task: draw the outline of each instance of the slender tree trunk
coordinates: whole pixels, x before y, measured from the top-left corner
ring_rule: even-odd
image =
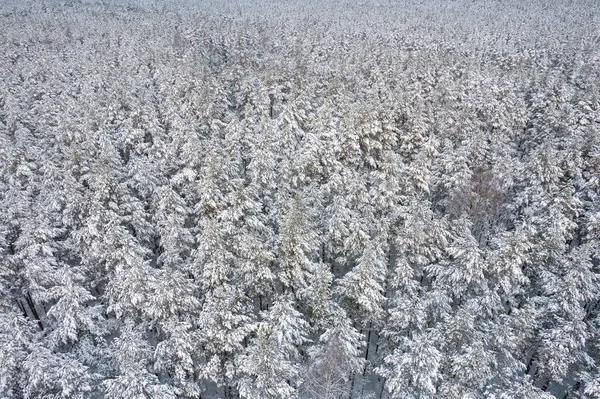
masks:
[[[26,294],[25,298],[30,309],[32,314],[36,320],[41,331],[44,331],[44,328],[32,298],[29,292]]]
[[[20,299],[16,299],[16,302],[18,306],[26,319],[28,315],[27,314],[26,308],[24,306],[21,300]]]
[[[372,322],[370,322],[369,327],[369,331],[368,329],[366,344],[365,357],[365,361],[368,362],[369,350],[371,338],[372,328]],[[366,372],[366,363],[363,374],[363,376],[364,376]]]
[[[526,375],[530,374],[531,368],[533,364],[535,352],[535,350],[531,355],[527,364],[525,372]]]
[[[367,369],[369,357],[369,352],[371,339],[372,331],[372,322],[370,322],[369,325],[369,329],[367,335],[366,345],[365,356],[365,363],[362,374],[363,378],[366,378],[367,373]],[[362,398],[364,393],[364,379],[363,382],[361,389],[361,393],[360,398]]]
[[[379,395],[379,399],[382,399],[383,397],[385,387],[385,383],[386,379],[384,378],[381,382],[381,389]]]
[[[356,375],[357,374],[353,373],[351,379],[351,383],[349,392],[348,399],[352,399],[354,386],[355,382]]]
[[[545,381],[540,388],[542,391],[546,392],[548,388],[551,381],[549,380],[551,379],[545,379]]]

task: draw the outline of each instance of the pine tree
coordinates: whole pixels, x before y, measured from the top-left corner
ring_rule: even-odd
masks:
[[[434,343],[436,339],[431,332],[416,333],[410,338],[404,338],[394,352],[386,357],[384,365],[377,371],[386,378],[385,385],[390,394],[390,398],[432,398],[436,397],[441,376],[443,356]]]
[[[102,318],[101,310],[99,306],[92,304],[95,298],[90,292],[81,285],[83,276],[75,270],[64,266],[57,273],[60,283],[50,289],[49,295],[55,302],[48,311],[48,315],[54,319],[56,324],[53,333],[57,335],[56,341],[60,341],[64,344],[71,342],[77,341],[80,330],[89,331],[95,331],[97,327],[101,324],[98,319]]]
[[[310,229],[308,217],[308,213],[303,200],[300,196],[296,196],[292,201],[292,206],[288,213],[283,218],[283,223],[280,230],[281,250],[280,269],[279,278],[283,286],[295,293],[307,287],[312,278],[315,266],[314,261],[314,256],[318,247],[318,242],[315,233]]]
[[[359,316],[365,326],[370,322],[379,323],[383,315],[383,303],[385,299],[383,293],[384,289],[383,285],[386,277],[387,267],[387,260],[381,244],[374,244],[381,240],[378,238],[369,241],[362,256],[358,258],[356,266],[339,281],[339,292],[344,298],[353,302],[357,307]]]
[[[114,378],[108,379],[104,382],[106,389],[106,398],[176,398],[179,392],[166,385],[161,384],[157,376],[149,371],[150,361],[152,352],[144,336],[143,326],[135,327],[132,320],[126,320],[120,331],[121,335],[115,340],[113,351],[118,374]]]
[[[305,381],[303,385],[303,391],[308,397],[333,399],[343,395],[348,395],[350,389],[349,385],[353,375],[362,371],[364,366],[364,361],[361,357],[362,336],[352,325],[350,320],[343,309],[335,307],[331,311],[329,325],[320,336],[318,343],[309,349],[309,362]]]
[[[296,396],[301,361],[300,348],[308,342],[307,334],[309,326],[302,316],[294,307],[294,301],[288,296],[275,301],[267,315],[267,319],[259,324],[256,335],[246,352],[239,360],[241,373],[248,375],[239,381],[239,390],[242,397],[253,398],[286,398]]]

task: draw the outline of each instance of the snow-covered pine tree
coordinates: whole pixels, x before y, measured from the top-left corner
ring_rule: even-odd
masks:
[[[245,398],[287,398],[296,396],[298,384],[301,379],[300,374],[304,348],[308,340],[309,325],[295,308],[296,304],[292,296],[287,295],[275,300],[270,310],[264,313],[266,319],[259,323],[256,334],[244,355],[240,356],[238,360],[241,373],[246,375],[239,380],[239,391],[241,396]]]

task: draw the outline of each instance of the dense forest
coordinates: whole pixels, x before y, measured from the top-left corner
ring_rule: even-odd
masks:
[[[213,399],[219,398],[410,399],[600,399],[600,4],[595,0],[392,0],[187,1],[105,0],[64,1],[0,0],[0,398]]]

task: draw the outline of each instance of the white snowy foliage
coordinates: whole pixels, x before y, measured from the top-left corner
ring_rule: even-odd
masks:
[[[58,301],[48,310],[48,315],[54,317],[58,324],[57,329],[60,338],[64,343],[77,340],[78,331],[83,329],[90,330],[94,330],[94,317],[98,316],[93,306],[88,303],[95,299],[87,290],[79,285],[83,279],[82,276],[78,276],[66,267],[59,271],[60,285],[53,287],[50,291],[50,295]]]
[[[158,377],[149,371],[151,355],[151,351],[148,343],[143,340],[143,332],[141,328],[134,327],[131,320],[127,320],[122,330],[120,337],[116,338],[115,345],[114,359],[117,365],[118,373],[116,377],[108,379],[104,382],[107,398],[129,398],[133,399],[144,398],[177,398],[177,390],[159,382]]]
[[[385,277],[387,267],[387,263],[382,246],[373,242],[377,240],[372,240],[367,245],[362,256],[357,260],[357,264],[340,282],[340,293],[356,302],[363,317],[365,322],[372,321],[378,322],[382,316],[384,299],[383,292],[383,284]]]
[[[320,398],[445,398],[530,399],[599,397],[600,253],[600,83],[598,45],[599,8],[596,0],[571,0],[339,1],[295,0],[268,2],[109,0],[62,1],[6,0],[0,2],[0,398]]]
[[[405,338],[400,346],[391,354],[386,357],[384,363],[379,372],[387,378],[386,385],[392,398],[432,398],[436,396],[438,383],[441,378],[442,353],[434,345],[435,340],[430,333],[417,333],[411,338]]]

